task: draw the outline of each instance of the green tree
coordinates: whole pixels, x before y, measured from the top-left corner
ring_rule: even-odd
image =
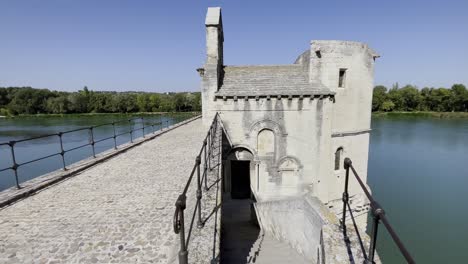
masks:
[[[46,89],[35,89],[28,87],[16,90],[12,97],[12,100],[9,102],[8,107],[14,114],[27,114],[46,113],[46,103],[48,98],[55,95]]]
[[[421,96],[418,89],[415,87],[410,85],[406,85],[406,86],[398,90],[402,103],[401,110],[407,111],[411,111],[418,110],[421,102]]]
[[[194,93],[193,111],[201,111],[202,109],[201,93],[199,92],[195,92],[197,93]]]
[[[404,109],[404,101],[400,93],[400,90],[396,88],[391,88],[393,89],[390,89],[387,95],[387,99],[393,102],[394,106],[394,109],[392,110],[403,111]]]
[[[136,99],[136,103],[138,108],[138,111],[143,112],[150,112],[151,110],[150,103],[150,99],[149,95],[145,94],[138,94]]]
[[[175,108],[175,110],[179,112],[180,111],[185,111],[185,110],[187,107],[187,98],[185,94],[181,93],[177,93],[174,98]]]
[[[6,106],[9,102],[10,101],[8,97],[8,92],[6,88],[0,88],[0,106]]]
[[[88,98],[84,93],[78,92],[80,93],[73,93],[69,94],[68,99],[70,102],[70,111],[74,113],[87,113],[88,111]]]
[[[64,114],[69,112],[69,103],[68,99],[66,95],[60,95],[62,96],[55,97],[51,97],[47,99],[46,106],[47,113],[60,114]]]
[[[149,108],[154,112],[160,111],[161,105],[161,96],[158,94],[152,94],[149,98]]]
[[[138,108],[137,109],[136,102],[136,96],[131,94],[125,93],[119,93],[112,97],[112,111],[114,112],[123,113],[136,112]]]
[[[424,87],[426,88],[421,89],[420,93],[421,97],[420,110],[425,111],[430,111],[431,109],[431,100],[430,102],[431,90],[433,88]]]
[[[379,85],[374,88],[373,93],[372,107],[372,111],[376,111],[381,110],[381,107],[384,101],[386,100],[387,96],[387,89],[385,86]]]
[[[88,106],[88,110],[89,112],[100,113],[105,113],[112,112],[111,103],[112,93],[97,92],[93,92],[89,97]]]
[[[160,111],[165,112],[171,112],[176,111],[174,99],[172,95],[168,94],[165,94],[161,96],[161,98]]]
[[[436,89],[432,89],[430,95],[430,99],[431,110],[439,112],[449,111],[453,110],[450,102],[451,96],[451,92],[449,89],[443,88],[440,88]]]
[[[463,111],[468,111],[468,92],[466,88],[463,84],[454,84],[451,88],[451,97],[452,95],[451,101],[453,108],[454,111],[460,111],[465,112]]]
[[[387,100],[383,102],[380,108],[381,112],[382,111],[388,112],[393,111],[394,107],[395,109],[395,105],[391,100]]]

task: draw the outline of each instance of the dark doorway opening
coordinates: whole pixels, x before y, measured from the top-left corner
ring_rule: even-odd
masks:
[[[247,199],[251,198],[250,179],[250,161],[245,161],[231,160],[231,199]]]
[[[247,263],[248,259],[254,257],[249,255],[255,243],[259,238],[260,230],[255,212],[253,195],[250,184],[250,170],[251,160],[231,160],[229,168],[229,179],[230,186],[223,195],[221,223],[221,253],[220,264],[227,264]]]

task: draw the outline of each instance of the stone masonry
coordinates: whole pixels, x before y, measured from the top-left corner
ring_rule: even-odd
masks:
[[[29,197],[0,210],[0,263],[167,263],[173,254],[177,238],[172,231],[172,218],[174,211],[174,203],[183,187],[194,163],[194,158],[200,149],[205,131],[199,119],[136,147],[103,163]]]

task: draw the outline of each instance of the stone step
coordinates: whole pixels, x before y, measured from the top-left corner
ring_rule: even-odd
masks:
[[[293,264],[311,263],[294,249],[292,248],[286,243],[278,240],[271,235],[262,233],[254,244],[246,263],[266,264],[275,263],[295,263]]]

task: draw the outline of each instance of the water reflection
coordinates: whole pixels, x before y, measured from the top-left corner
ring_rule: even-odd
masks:
[[[464,198],[468,184],[468,170],[466,164],[468,160],[468,120],[464,119],[454,120],[421,118],[373,118],[369,160],[369,171],[368,180],[375,196],[379,200],[386,210],[389,218],[418,263],[444,263],[448,262],[461,263],[468,258],[468,252],[459,246],[464,244],[464,238],[468,237],[468,222],[461,220],[468,218],[468,212],[460,208],[466,208]],[[384,231],[379,240],[379,252],[385,263],[405,263],[388,235]]]

